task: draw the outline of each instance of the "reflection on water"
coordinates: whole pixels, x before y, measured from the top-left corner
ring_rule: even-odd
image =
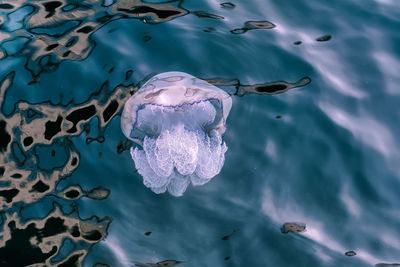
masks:
[[[0,8],[2,12],[0,19],[3,23],[0,32],[0,58],[26,56],[25,68],[30,71],[33,79],[29,84],[38,83],[41,73],[55,71],[60,63],[65,60],[83,60],[88,57],[96,44],[89,36],[110,22],[120,19],[138,19],[145,23],[152,24],[164,22],[189,13],[188,11],[180,7],[182,1],[172,1],[160,4],[151,4],[138,0],[133,1],[123,0],[116,3],[112,1],[88,1],[79,2],[61,1],[51,1],[47,2],[37,1],[28,2],[24,1],[4,1]]]
[[[242,34],[250,30],[259,29],[271,29],[275,27],[276,26],[272,23],[268,21],[248,21],[244,23],[244,27],[242,28],[234,29],[230,31],[233,34]]]
[[[2,266],[26,266],[37,263],[42,263],[37,266],[77,266],[85,257],[91,245],[96,243],[105,238],[111,219],[107,217],[101,219],[95,216],[88,219],[80,218],[77,208],[68,213],[64,213],[60,205],[54,202],[52,209],[46,217],[38,219],[30,219],[24,222],[19,216],[17,212],[3,216],[3,231],[1,234],[0,251],[0,255]],[[73,245],[69,244],[66,240],[72,241]],[[69,253],[64,252],[67,248]]]
[[[177,264],[183,263],[182,261],[172,260],[167,260],[163,261],[155,263],[151,263],[139,264],[141,263],[135,264],[135,266],[140,267],[165,267],[179,265]]]
[[[285,223],[281,228],[281,232],[284,234],[286,234],[290,232],[305,232],[306,230],[306,225],[302,223]]]
[[[109,94],[105,89],[108,85],[107,81],[85,101],[81,103],[54,104],[50,102],[38,103],[30,103],[22,99],[16,102],[12,111],[7,114],[4,107],[8,89],[12,87],[16,74],[15,70],[2,77],[0,99],[1,103],[0,128],[0,160],[2,223],[3,230],[0,235],[0,252],[1,266],[23,266],[38,264],[34,266],[80,266],[92,246],[105,238],[111,222],[109,217],[99,218],[95,216],[86,219],[79,216],[79,207],[75,201],[82,198],[102,200],[108,197],[111,191],[101,185],[87,190],[78,184],[59,189],[61,181],[69,178],[80,165],[80,151],[73,144],[70,138],[86,133],[86,144],[95,141],[101,143],[105,142],[104,130],[115,115],[119,115],[126,100],[137,91],[137,87],[130,83],[117,85]],[[27,85],[40,83],[41,74],[55,72],[63,61],[84,61],[90,54],[96,45],[90,36],[111,21],[123,19],[137,19],[146,24],[155,24],[168,21],[190,13],[200,18],[224,19],[224,17],[203,11],[188,11],[182,7],[182,1],[172,1],[161,3],[149,3],[142,1],[122,1],[117,2],[111,1],[83,1],[79,2],[61,1],[5,1],[1,3],[0,59],[13,58],[25,58],[25,68],[31,75],[32,79]],[[307,76],[294,83],[282,81],[250,85],[242,85],[239,79],[217,78],[205,80],[215,85],[223,86],[234,95],[282,93],[288,89],[308,84],[311,80]],[[24,218],[18,215],[30,204],[37,203],[49,197],[54,199],[46,216],[40,217],[33,216]],[[269,29],[275,27],[272,23],[265,21],[248,21],[243,28],[232,30],[232,33],[242,33],[254,29]],[[183,262],[174,260],[168,260],[155,263],[136,264],[136,266],[173,266]],[[117,152],[121,153],[133,145],[128,139],[118,143]],[[221,8],[230,9],[236,7],[231,2],[221,3]],[[131,78],[133,71],[128,69],[125,76],[126,82]],[[143,41],[148,42],[152,37],[145,34]],[[236,230],[221,239],[226,241]],[[97,120],[96,129],[93,129],[93,120]],[[67,206],[72,203],[72,209],[66,212]],[[97,262],[94,266],[107,266]],[[114,72],[112,67],[108,73]],[[17,254],[25,254],[18,258]]]
[[[114,266],[104,260],[113,256],[120,266],[152,267],[197,264],[201,266],[291,266],[300,262],[310,266],[399,266],[398,215],[398,136],[396,107],[400,77],[397,70],[400,62],[393,44],[399,25],[395,1],[375,1],[364,7],[345,1],[327,5],[315,1],[293,4],[258,1],[245,2],[127,0],[45,1],[4,0],[0,4],[0,215],[0,266]],[[221,179],[178,201],[153,195],[149,196],[133,182],[139,176],[122,163],[133,142],[109,131],[118,119],[127,100],[147,81],[157,73],[170,70],[197,71],[203,80],[228,92],[237,103],[231,119],[232,127],[226,137],[232,145]],[[86,92],[75,93],[62,87],[69,82],[50,76],[74,69],[81,74],[74,85],[81,83]],[[96,177],[91,173],[106,172],[108,167],[118,169],[126,177]],[[53,87],[71,95],[68,101],[54,101]],[[48,100],[29,101],[39,88],[49,94]],[[98,144],[112,149],[98,152],[91,158],[91,149]],[[96,169],[85,172],[84,163],[89,157]],[[120,156],[116,162],[108,162],[110,151]],[[95,86],[86,86],[87,80],[101,81]]]
[[[107,188],[100,186],[85,191],[79,184],[58,190],[59,181],[69,178],[79,165],[80,154],[71,141],[71,137],[86,133],[86,144],[96,141],[101,143],[105,141],[104,130],[113,117],[121,113],[123,105],[131,95],[136,92],[137,87],[120,85],[109,94],[104,94],[101,88],[92,94],[88,100],[81,104],[70,103],[67,105],[46,103],[40,104],[33,104],[20,100],[15,104],[13,112],[9,114],[2,112],[0,124],[1,128],[1,178],[2,186],[0,192],[2,207],[5,211],[3,221],[2,244],[0,250],[4,264],[15,266],[24,266],[35,263],[44,263],[48,265],[61,264],[76,264],[83,261],[91,245],[105,238],[111,219],[94,217],[89,219],[79,218],[78,205],[69,213],[62,212],[62,204],[55,201],[49,214],[43,218],[19,218],[14,206],[23,209],[25,205],[39,201],[44,197],[51,195],[67,200],[76,200],[83,197],[99,200],[106,199],[110,192]],[[211,83],[234,88],[242,96],[248,93],[279,93],[290,88],[303,85],[309,82],[299,82],[292,84],[285,82],[277,82],[258,85],[241,85],[238,79],[215,78],[207,80]],[[2,79],[0,100],[4,103],[7,92],[13,83],[16,73],[12,72]],[[75,242],[81,240],[89,244],[82,247],[73,246],[68,254],[60,256],[68,238]],[[116,152],[121,153],[133,144],[127,140],[119,143]],[[90,136],[91,129],[89,122],[97,117],[97,136]],[[22,251],[29,251],[30,257],[21,258],[13,256]],[[141,266],[171,266],[164,262]],[[226,240],[238,230],[234,231],[221,239]],[[63,261],[55,259],[62,257]],[[47,230],[53,227],[58,229]],[[258,88],[271,88],[267,90]]]
[[[55,200],[49,214],[42,218],[22,218],[18,216],[28,204],[40,201],[43,197],[52,195],[65,200],[75,200],[85,197],[97,200],[102,200],[108,197],[110,190],[100,186],[87,190],[83,190],[80,185],[70,186],[62,190],[58,189],[59,183],[70,176],[78,168],[80,155],[70,140],[71,136],[78,135],[84,131],[91,132],[86,123],[94,117],[98,117],[98,136],[85,138],[88,143],[93,141],[104,142],[102,130],[123,105],[124,100],[130,96],[130,89],[119,87],[114,90],[112,95],[103,100],[99,98],[99,91],[96,98],[92,98],[84,104],[78,105],[72,103],[67,106],[44,104],[31,104],[21,100],[16,104],[12,113],[5,115],[3,110],[1,117],[1,149],[0,160],[1,180],[0,201],[3,211],[0,256],[3,266],[25,266],[36,263],[43,263],[43,266],[55,265],[60,266],[77,266],[82,262],[92,245],[104,239],[111,221],[109,217],[101,218],[94,216],[87,219],[79,217],[78,207],[74,206],[72,211],[64,212],[61,204]],[[14,74],[13,71],[2,80],[0,98],[3,104],[8,88],[13,84]],[[74,244],[69,246],[65,240],[71,240]],[[18,257],[17,254],[26,254],[26,257]],[[65,247],[69,247],[68,253],[64,253]]]

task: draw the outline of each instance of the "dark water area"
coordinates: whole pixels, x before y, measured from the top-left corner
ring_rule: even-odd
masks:
[[[400,87],[400,3],[394,0],[348,1],[153,1],[130,0],[78,1],[36,1],[6,0],[0,3],[0,266],[122,266],[156,267],[162,266],[398,266],[400,262],[400,138],[399,113]],[[125,102],[153,75],[169,71],[183,71],[200,78],[228,92],[233,101],[224,139],[228,147],[222,172],[202,187],[189,187],[182,197],[154,193],[145,187],[128,151],[133,143],[122,134],[120,120]]]

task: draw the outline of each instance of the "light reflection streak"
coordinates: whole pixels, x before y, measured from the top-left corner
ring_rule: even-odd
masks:
[[[267,188],[264,191],[262,202],[262,209],[265,215],[278,224],[282,224],[287,221],[297,221],[306,223],[306,232],[301,233],[301,235],[315,242],[318,246],[312,249],[320,251],[315,255],[325,262],[331,260],[330,256],[325,253],[321,253],[322,249],[321,248],[327,249],[332,252],[342,255],[349,249],[338,241],[334,237],[335,233],[329,233],[326,228],[320,220],[312,218],[303,211],[301,207],[294,204],[295,203],[294,199],[282,201],[276,200],[271,189]],[[367,263],[372,265],[383,261],[375,257],[371,254],[361,248],[356,248],[358,258]]]
[[[118,263],[122,264],[122,266],[127,267],[129,267],[133,265],[132,261],[130,260],[122,247],[117,239],[112,235],[111,235],[107,237],[103,244],[107,246],[113,253],[116,259],[118,259]]]
[[[390,158],[397,155],[397,145],[393,138],[391,131],[382,123],[366,116],[359,116],[348,113],[335,106],[325,102],[320,102],[318,105],[323,112],[335,123],[351,132],[356,139],[360,141],[365,145],[375,150],[387,158]]]

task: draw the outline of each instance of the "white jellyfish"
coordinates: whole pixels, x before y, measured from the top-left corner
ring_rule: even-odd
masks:
[[[139,173],[143,178],[143,184],[157,194],[162,193],[168,190],[173,196],[182,196],[190,182],[195,186],[202,185],[208,182],[219,173],[224,163],[224,157],[227,147],[222,138],[226,128],[226,121],[232,105],[232,99],[226,92],[206,82],[188,74],[180,72],[167,72],[156,75],[148,81],[126,102],[123,112],[121,122],[122,130],[125,136],[137,144],[131,148],[131,156]]]

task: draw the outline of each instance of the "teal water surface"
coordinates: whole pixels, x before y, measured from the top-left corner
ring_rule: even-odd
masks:
[[[85,1],[6,1],[0,1],[0,77],[1,81],[0,148],[0,199],[1,203],[0,266],[164,266],[267,266],[396,266],[400,261],[400,138],[399,114],[400,87],[400,4],[397,0],[307,1],[158,1],[123,0]],[[228,149],[222,171],[203,187],[189,187],[182,197],[154,193],[144,185],[128,152],[131,144],[121,132],[120,117],[124,103],[150,76],[167,71],[183,71],[214,84],[232,95],[233,103],[224,137]],[[305,231],[284,233],[285,222],[306,226]]]

